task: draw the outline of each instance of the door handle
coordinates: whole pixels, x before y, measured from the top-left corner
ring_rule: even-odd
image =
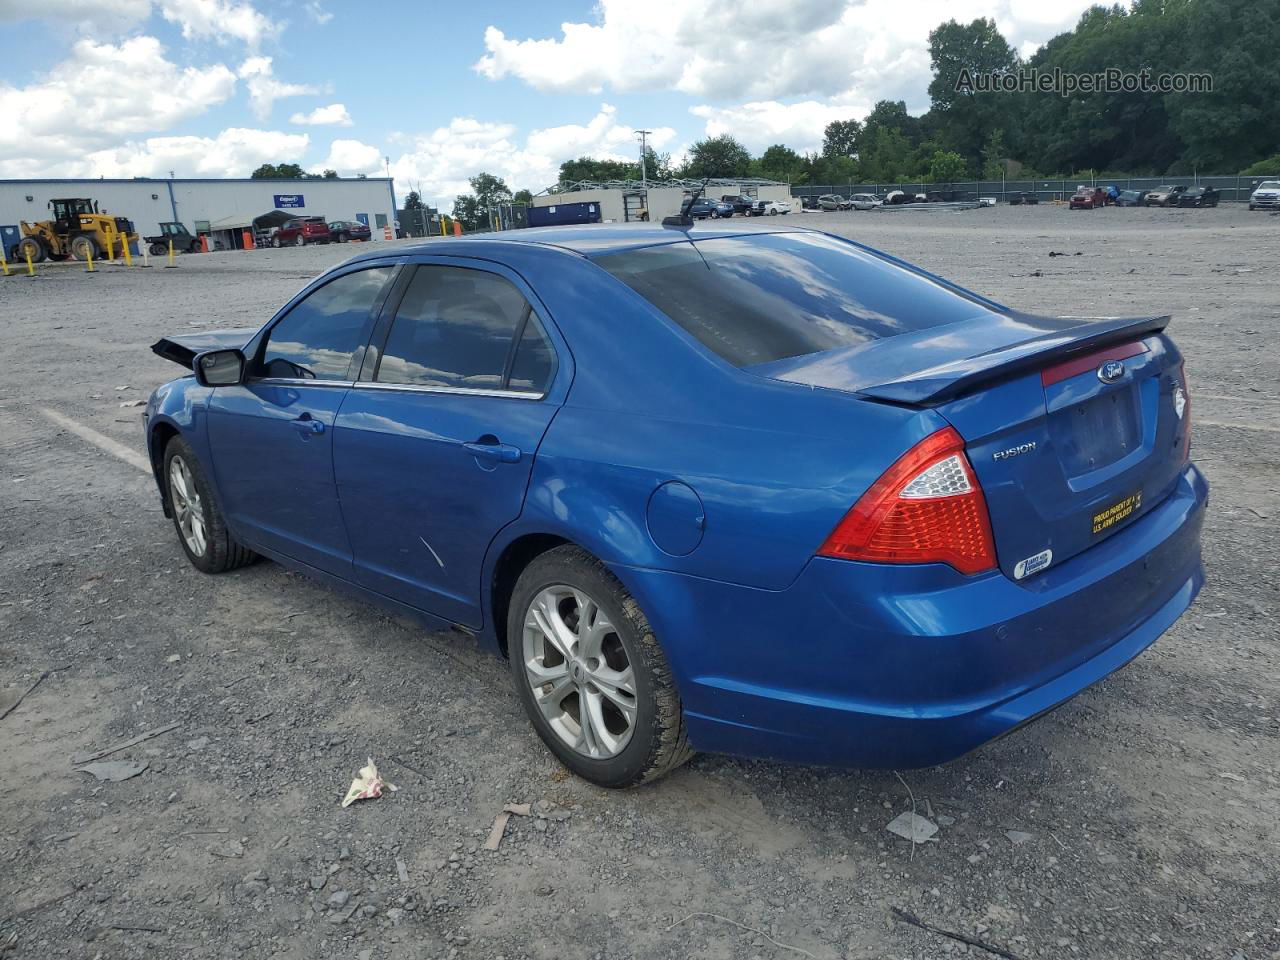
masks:
[[[516,463],[520,461],[522,453],[518,447],[498,442],[482,442],[478,441],[462,443],[463,448],[477,457],[503,463]]]
[[[321,434],[325,431],[325,426],[324,422],[314,418],[310,413],[305,412],[292,422],[300,435],[304,437]]]

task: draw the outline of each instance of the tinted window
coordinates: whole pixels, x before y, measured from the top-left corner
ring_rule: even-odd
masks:
[[[512,342],[528,306],[520,292],[504,278],[482,271],[455,267],[419,266],[395,316],[375,379],[381,382],[477,389],[501,389]]]
[[[319,288],[298,304],[270,330],[262,363],[262,376],[346,381],[352,354],[366,341],[368,321],[386,283],[394,269],[390,267],[378,267],[341,276]]]
[[[985,308],[940,284],[847,243],[818,234],[766,234],[747,237],[707,239],[647,248],[600,257],[597,263],[646,299],[712,351],[736,366],[747,366],[849,346],[971,318]]]
[[[545,392],[550,383],[555,365],[555,356],[550,342],[535,317],[531,313],[519,342],[510,373],[509,389],[534,392]]]

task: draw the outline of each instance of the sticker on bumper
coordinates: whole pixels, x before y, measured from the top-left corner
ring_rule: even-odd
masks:
[[[1038,572],[1046,568],[1052,563],[1052,549],[1046,549],[1017,563],[1014,569],[1014,576],[1016,580],[1020,580],[1030,575]]]
[[[1133,514],[1141,507],[1143,494],[1139,491],[1128,496],[1093,516],[1092,521],[1092,533],[1096,535],[1104,532]]]

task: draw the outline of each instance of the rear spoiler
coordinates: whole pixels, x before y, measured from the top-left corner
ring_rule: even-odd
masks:
[[[231,329],[208,331],[165,337],[152,344],[151,349],[156,355],[185,367],[190,372],[195,356],[208,351],[222,349],[241,349],[258,333],[258,328],[236,328]]]
[[[1039,335],[991,350],[898,376],[885,382],[859,385],[855,393],[871,399],[912,406],[927,406],[949,401],[980,386],[1043,368],[1115,343],[1138,339],[1164,330],[1172,318],[1168,315],[1130,318],[1041,317],[1011,313],[1010,318],[1044,332]]]

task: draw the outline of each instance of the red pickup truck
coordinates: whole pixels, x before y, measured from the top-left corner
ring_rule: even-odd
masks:
[[[289,220],[282,224],[272,238],[272,246],[277,247],[288,245],[304,246],[309,243],[329,243],[331,239],[331,232],[327,223],[323,217],[307,217]]]

